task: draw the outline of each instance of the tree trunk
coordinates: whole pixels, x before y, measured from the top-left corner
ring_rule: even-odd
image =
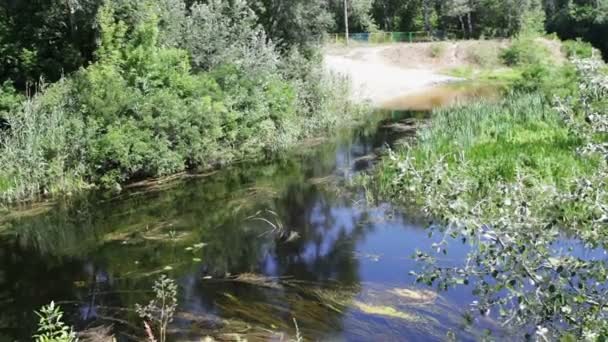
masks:
[[[430,14],[430,10],[429,1],[431,0],[423,0],[423,4],[424,18],[425,31],[430,35],[431,33]]]
[[[463,39],[467,38],[466,37],[466,31],[464,23],[462,16],[458,16],[461,26],[462,33],[463,35]]]
[[[468,37],[469,39],[473,38],[473,27],[471,15],[471,12],[468,12],[467,15],[468,31],[469,29]]]
[[[345,29],[345,33],[346,45],[349,45],[349,35],[348,16],[348,0],[344,0],[344,11]]]

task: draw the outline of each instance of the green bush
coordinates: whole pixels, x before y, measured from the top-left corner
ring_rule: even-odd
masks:
[[[48,306],[43,306],[40,312],[36,312],[39,318],[37,334],[33,336],[36,342],[74,342],[79,341],[73,328],[67,325],[63,321],[63,312],[59,306],[56,306],[54,302],[51,302]]]
[[[575,40],[569,40],[562,42],[562,49],[568,58],[574,58],[572,57],[583,58],[590,58],[594,56],[594,48],[589,42],[584,42],[579,38]],[[596,53],[599,55],[599,52]]]
[[[16,91],[12,84],[8,81],[0,85],[0,131],[8,124],[7,120],[9,113],[17,109],[21,104],[24,100],[24,97]]]
[[[522,36],[513,40],[510,46],[504,49],[500,55],[501,58],[504,63],[509,66],[518,66],[534,64],[548,63],[551,59],[551,54],[547,47],[541,43],[533,36]]]
[[[218,17],[236,15],[223,24],[231,28],[233,43],[224,53],[233,57],[216,60],[211,51],[191,51],[162,44],[167,38],[162,35],[159,9],[150,2],[139,2],[134,4],[139,20],[123,22],[110,1],[98,12],[98,21],[101,31],[97,61],[66,79],[41,91],[9,116],[9,126],[14,127],[0,142],[0,161],[8,165],[0,171],[0,192],[4,200],[29,199],[41,193],[67,192],[92,185],[117,189],[124,183],[148,177],[158,177],[186,170],[203,170],[240,160],[272,155],[296,143],[301,139],[347,121],[359,112],[348,108],[346,82],[328,77],[321,66],[320,55],[310,50],[306,53],[295,50],[281,58],[263,38],[263,31],[251,23],[252,14],[241,1],[233,9],[227,2],[216,1],[196,8],[201,13],[213,13]],[[191,25],[202,25],[197,32],[212,32],[198,20]]]

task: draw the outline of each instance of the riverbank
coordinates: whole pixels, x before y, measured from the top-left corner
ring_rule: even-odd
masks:
[[[131,313],[135,303],[148,303],[154,294],[148,291],[161,273],[175,279],[179,289],[179,305],[169,331],[172,340],[197,340],[204,336],[249,340],[295,336],[294,316],[302,335],[311,340],[373,340],[381,336],[389,340],[416,340],[443,341],[448,331],[454,331],[462,341],[473,341],[482,334],[477,327],[462,328],[462,309],[472,298],[469,293],[440,294],[421,285],[412,286],[415,278],[407,273],[418,266],[410,257],[418,247],[431,242],[422,226],[413,217],[391,210],[390,206],[366,207],[363,189],[347,187],[355,175],[372,167],[385,148],[411,136],[411,131],[403,130],[404,122],[416,120],[423,113],[377,111],[358,126],[332,131],[332,135],[305,150],[261,163],[236,164],[203,178],[186,178],[151,189],[126,190],[116,195],[99,192],[78,195],[26,214],[6,217],[4,234],[0,236],[0,272],[0,298],[12,298],[0,303],[0,320],[7,322],[7,332],[0,332],[12,341],[30,338],[39,319],[33,312],[53,300],[63,308],[65,322],[77,329],[104,327],[118,339],[143,336],[142,320]],[[495,328],[491,320],[480,322],[480,327]],[[48,279],[44,291],[40,291],[40,279]],[[10,317],[23,317],[17,323]]]
[[[554,63],[545,51],[533,49],[534,39],[521,38],[502,54],[504,60],[519,70],[519,75],[509,87],[510,95],[497,103],[480,102],[433,112],[429,125],[419,130],[415,143],[397,148],[384,157],[371,177],[363,177],[362,184],[379,200],[422,209],[432,222],[430,234],[443,236],[444,240],[418,252],[415,259],[427,266],[420,272],[415,272],[418,282],[444,290],[475,283],[478,299],[472,304],[474,315],[484,317],[498,311],[504,324],[522,332],[522,336],[541,335],[545,340],[576,339],[607,336],[605,284],[608,262],[604,252],[608,246],[608,237],[605,233],[608,202],[606,151],[604,146],[607,109],[605,98],[608,93],[607,66],[597,58],[582,60],[573,55],[572,62]],[[451,253],[450,239],[459,239],[473,248],[463,263],[447,267],[436,263]],[[574,243],[578,248],[564,247]]]
[[[231,3],[213,3],[212,8],[204,7],[205,17],[215,16],[234,35],[211,49],[197,45],[201,35],[214,36],[215,31],[196,17],[200,12],[182,12],[181,23],[173,23],[181,29],[187,21],[197,28],[178,34],[179,46],[167,43],[167,36],[176,32],[167,30],[161,20],[163,13],[160,8],[139,3],[133,8],[139,20],[123,23],[119,6],[110,2],[100,7],[95,26],[99,26],[99,43],[94,61],[52,84],[40,85],[32,97],[15,99],[8,107],[2,88],[0,110],[0,203],[31,201],[93,189],[120,191],[125,184],[187,172],[198,172],[216,169],[245,160],[271,158],[299,144],[303,139],[323,135],[339,126],[351,124],[366,112],[367,108],[351,103],[347,83],[328,74],[322,68],[322,60],[316,46],[301,50],[297,47],[284,54],[266,39],[250,39],[266,36],[253,11],[243,3],[233,9]],[[223,17],[229,12],[239,18],[232,21]],[[238,22],[239,30],[232,29]]]
[[[537,58],[549,58],[555,66],[565,65],[571,44],[564,44],[558,40],[538,37],[522,37],[517,39],[499,40],[477,40],[424,43],[402,43],[378,45],[370,45],[356,44],[351,47],[331,45],[324,48],[325,59],[324,64],[327,69],[346,78],[351,82],[352,90],[351,97],[354,101],[371,103],[374,107],[396,109],[395,104],[398,98],[422,91],[434,85],[464,81],[476,81],[499,86],[511,87],[516,84],[524,82],[526,75],[525,65]]]
[[[348,79],[351,83],[352,92],[351,97],[353,101],[362,102],[369,102],[372,106],[381,108],[388,102],[396,98],[434,85],[461,80],[454,77],[439,74],[435,70],[426,68],[405,68],[390,64],[383,56],[392,47],[379,47],[369,46],[367,47],[360,47],[344,50],[329,50],[325,52],[324,64],[327,69]]]

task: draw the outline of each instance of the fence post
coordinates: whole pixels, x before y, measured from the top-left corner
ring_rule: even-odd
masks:
[[[413,34],[410,30],[410,32],[408,32],[408,37],[409,43],[412,43],[413,41]]]

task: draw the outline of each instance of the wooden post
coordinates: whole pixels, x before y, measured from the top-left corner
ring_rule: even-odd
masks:
[[[345,27],[345,31],[346,37],[345,35],[346,40],[346,44],[348,47],[349,43],[349,36],[348,17],[348,0],[344,0],[344,13]]]

